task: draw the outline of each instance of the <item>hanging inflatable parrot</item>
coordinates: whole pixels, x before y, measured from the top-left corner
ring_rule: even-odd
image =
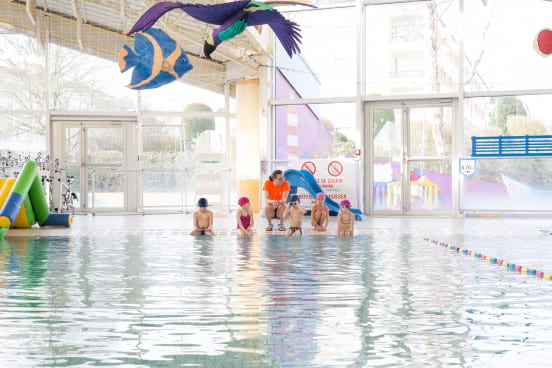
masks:
[[[131,81],[127,88],[138,90],[156,88],[178,79],[193,68],[184,50],[180,45],[178,41],[164,31],[155,28],[151,28],[144,32],[140,32],[136,34],[133,51],[128,45],[124,45],[119,54],[119,68],[122,73],[134,67]]]
[[[552,31],[547,29],[540,31],[536,38],[535,45],[537,50],[541,55],[546,56],[552,54]]]
[[[179,8],[190,16],[200,21],[219,26],[210,32],[204,44],[204,56],[210,59],[211,55],[221,43],[242,33],[247,26],[269,25],[290,57],[299,51],[300,38],[301,40],[299,25],[285,18],[281,13],[273,8],[277,6],[296,5],[302,5],[315,8],[315,6],[300,0],[292,1],[273,1],[261,2],[244,0],[212,5],[192,4],[187,4],[175,2],[161,2],[154,5],[143,14],[128,33],[130,34],[142,31],[146,31],[154,25],[160,17],[172,10]]]

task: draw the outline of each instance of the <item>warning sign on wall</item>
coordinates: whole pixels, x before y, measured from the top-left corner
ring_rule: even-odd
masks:
[[[314,162],[310,161],[307,161],[302,164],[301,169],[309,171],[312,175],[315,175],[316,173],[316,165]]]
[[[343,172],[343,164],[339,161],[331,161],[328,165],[328,171],[329,175],[336,177],[340,176]]]
[[[358,208],[358,189],[359,161],[355,159],[341,159],[337,160],[331,159],[315,159],[311,160],[298,160],[290,163],[290,168],[298,168],[309,171],[314,177],[321,190],[331,199],[337,202],[347,199],[352,203],[354,208]],[[299,188],[298,193],[301,199],[302,204],[306,209],[310,209],[314,200],[306,190]]]

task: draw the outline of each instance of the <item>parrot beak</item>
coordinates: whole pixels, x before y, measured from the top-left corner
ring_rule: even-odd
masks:
[[[210,55],[216,50],[216,47],[210,44],[206,41],[204,44],[203,52],[205,57],[208,59],[211,59]]]

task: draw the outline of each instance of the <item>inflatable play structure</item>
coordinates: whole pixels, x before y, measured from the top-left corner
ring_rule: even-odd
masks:
[[[286,181],[288,181],[290,185],[290,191],[288,196],[288,200],[292,195],[297,194],[297,189],[302,188],[314,198],[316,198],[317,193],[324,193],[311,173],[306,170],[301,170],[287,169],[284,174]],[[329,210],[331,216],[336,216],[340,210],[339,204],[326,196],[325,203]],[[358,209],[350,209],[355,215],[355,220],[362,220],[367,217]]]
[[[13,178],[4,178],[0,179],[0,238],[4,237],[10,228],[28,228],[37,223],[41,226],[62,226],[69,227],[72,222],[72,215],[65,213],[50,213],[47,200],[44,194],[39,175],[35,162],[31,161],[27,161],[17,179]]]

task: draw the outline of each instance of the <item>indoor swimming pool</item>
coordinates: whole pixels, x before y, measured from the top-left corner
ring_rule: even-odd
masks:
[[[504,270],[500,267],[429,245],[419,236],[405,234],[361,235],[348,239],[314,235],[292,238],[276,235],[248,239],[231,236],[197,237],[149,234],[144,235],[49,237],[12,237],[0,244],[0,359],[2,367],[101,366],[132,367],[523,367],[546,367],[552,355],[552,282]],[[552,249],[547,246],[550,236],[520,237],[455,236],[439,238],[551,272]]]

